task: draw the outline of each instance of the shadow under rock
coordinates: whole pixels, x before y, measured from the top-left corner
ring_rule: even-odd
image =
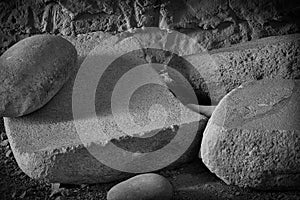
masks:
[[[5,132],[4,122],[2,117],[0,117],[0,133]]]

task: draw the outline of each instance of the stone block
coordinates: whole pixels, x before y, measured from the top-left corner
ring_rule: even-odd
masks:
[[[95,92],[95,108],[97,116],[95,118],[86,111],[86,105],[81,105],[83,115],[79,118],[74,119],[72,108],[72,99],[74,82],[78,71],[76,70],[69,80],[60,91],[47,105],[35,112],[19,118],[5,118],[5,126],[12,150],[19,166],[26,174],[33,178],[54,182],[78,184],[85,183],[104,183],[132,176],[134,171],[149,170],[154,163],[158,169],[166,167],[173,168],[190,161],[196,157],[199,150],[201,135],[207,121],[206,117],[197,114],[184,107],[179,100],[174,97],[166,87],[153,84],[143,86],[137,89],[132,95],[129,108],[134,120],[142,126],[158,118],[155,123],[136,134],[136,130],[131,130],[132,136],[125,136],[115,122],[116,118],[126,120],[119,111],[113,116],[111,106],[111,96],[116,83],[131,67],[147,63],[142,52],[134,51],[119,58],[112,63],[101,79]],[[79,65],[91,50],[108,36],[101,33],[81,34],[76,37],[67,37],[75,46],[79,55]],[[84,127],[88,126],[92,131],[102,127],[106,135],[100,137],[94,134],[83,138],[77,130],[77,126]],[[121,48],[128,48],[117,41],[121,38],[111,37],[109,41],[112,45],[117,45]],[[105,164],[92,153],[93,149],[104,156]],[[133,162],[138,164],[126,172],[119,170],[119,168],[131,166]],[[173,148],[165,151],[163,147],[174,141]],[[164,113],[168,114],[164,125],[160,123]],[[158,155],[150,157],[145,154],[160,151]],[[122,149],[120,155],[111,150],[115,148]],[[180,150],[184,150],[181,156],[174,158]],[[113,163],[117,162],[117,167],[110,167],[110,161]],[[179,128],[183,135],[176,139]],[[175,160],[165,166],[166,161],[174,159]],[[142,74],[140,78],[147,78],[148,74]],[[130,158],[126,157],[126,152],[132,156]],[[93,78],[83,80],[89,82]]]
[[[243,187],[249,187],[264,190],[287,190],[300,189],[300,126],[300,109],[299,105],[300,97],[300,80],[268,79],[246,83],[235,89],[225,96],[218,105],[208,123],[203,136],[200,155],[206,166],[226,183]]]
[[[228,48],[223,48],[205,53],[185,56],[184,59],[192,65],[193,67],[188,75],[190,81],[194,88],[195,89],[202,88],[201,90],[209,96],[213,105],[215,105],[229,92],[243,83],[248,81],[269,78],[300,79],[300,61],[299,57],[300,49],[300,34],[293,34],[291,35],[270,37],[236,45]],[[176,68],[186,67],[180,63],[169,61],[174,64]]]

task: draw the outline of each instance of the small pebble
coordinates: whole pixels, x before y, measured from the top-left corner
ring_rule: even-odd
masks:
[[[150,173],[146,174],[138,175],[116,185],[110,189],[107,195],[107,200],[168,200],[172,199],[173,193],[173,188],[169,181],[164,177],[157,174]]]
[[[9,149],[6,153],[6,156],[7,158],[10,157],[10,156],[12,153],[11,149],[10,151]]]

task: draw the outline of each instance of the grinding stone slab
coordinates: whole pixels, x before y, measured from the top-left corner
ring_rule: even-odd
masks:
[[[72,110],[72,91],[76,74],[76,72],[58,94],[43,108],[27,116],[16,118],[5,118],[5,126],[12,150],[19,166],[26,174],[33,178],[45,180],[51,182],[70,183],[75,184],[109,182],[133,175],[110,167],[97,160],[88,150],[95,148],[104,156],[109,156],[105,160],[120,161],[118,167],[122,167],[122,154],[115,154],[109,151],[113,145],[126,151],[132,152],[134,156],[139,156],[143,157],[143,153],[158,151],[168,144],[176,137],[178,129],[185,130],[185,136],[178,141],[172,151],[168,151],[160,156],[162,160],[152,157],[136,167],[137,171],[141,170],[140,165],[146,167],[157,163],[158,168],[167,167],[173,168],[191,160],[196,157],[199,150],[201,135],[206,123],[207,118],[189,110],[163,86],[146,85],[136,90],[133,95],[129,106],[133,116],[142,125],[147,122],[147,113],[150,108],[156,117],[160,117],[161,107],[151,107],[151,105],[161,104],[169,114],[164,126],[154,124],[152,127],[148,127],[142,132],[137,135],[144,138],[126,136],[122,135],[120,129],[114,121],[116,116],[122,119],[122,112],[112,116],[110,101],[113,87],[124,71],[130,67],[147,63],[145,59],[141,56],[142,52],[137,51],[120,58],[113,62],[109,70],[102,78],[95,95],[95,103],[97,118],[91,120],[91,116],[85,115],[75,121],[80,126],[88,126],[92,129],[100,126],[106,130],[106,137],[100,138],[96,135],[91,135],[83,140],[76,130]],[[76,47],[79,57],[79,65],[89,52],[108,36],[101,33],[91,33],[93,34],[80,35],[75,38],[68,38]],[[164,161],[172,158],[172,153],[186,148],[185,152],[173,162],[166,166],[159,166]],[[109,41],[111,45],[118,44],[120,38],[112,37]],[[128,47],[120,45],[120,49]],[[190,146],[182,146],[188,142]],[[134,159],[123,165],[130,164]],[[179,120],[178,116],[185,116]],[[91,121],[97,122],[91,125]],[[153,131],[157,135],[151,135]]]

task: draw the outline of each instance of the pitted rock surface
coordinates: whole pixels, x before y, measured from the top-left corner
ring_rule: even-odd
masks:
[[[233,90],[221,100],[209,121],[204,133],[202,142],[200,155],[206,166],[226,183],[236,185],[243,187],[250,187],[263,190],[268,189],[300,189],[300,162],[299,158],[300,150],[300,109],[299,105],[300,97],[300,82],[296,80],[272,79],[259,80],[243,84],[238,88]]]
[[[121,179],[133,175],[108,167],[95,158],[86,148],[96,144],[97,148],[101,148],[105,152],[109,159],[117,160],[122,158],[121,155],[114,155],[106,149],[113,144],[127,151],[133,152],[138,156],[144,152],[152,152],[157,150],[169,143],[175,136],[178,128],[183,128],[190,135],[196,135],[196,138],[183,138],[183,140],[178,142],[176,151],[181,149],[181,142],[192,139],[191,145],[186,147],[187,149],[176,161],[165,167],[173,168],[191,160],[196,157],[199,150],[201,135],[207,121],[206,117],[197,114],[184,107],[179,100],[170,93],[167,88],[159,86],[157,87],[151,86],[142,88],[133,94],[130,106],[134,119],[142,123],[147,123],[147,113],[151,105],[159,103],[165,107],[169,117],[165,127],[155,126],[148,128],[145,133],[140,134],[148,136],[147,133],[156,132],[157,134],[148,138],[142,138],[129,136],[125,137],[120,137],[120,129],[114,121],[114,117],[111,113],[111,104],[110,99],[114,85],[124,70],[134,66],[147,63],[143,52],[135,51],[114,61],[98,86],[96,93],[95,101],[98,123],[102,125],[107,131],[107,138],[101,138],[96,141],[91,138],[90,143],[84,143],[76,132],[72,110],[72,92],[76,72],[74,72],[69,80],[60,91],[49,103],[39,110],[23,117],[15,118],[5,118],[5,125],[7,134],[15,157],[21,169],[32,178],[43,179],[51,182],[70,183],[74,184],[108,182]],[[96,33],[81,35],[75,38],[67,38],[76,46],[79,56],[80,64],[89,52],[105,38],[106,34]],[[86,116],[80,119],[75,120],[84,127],[91,116]],[[178,111],[181,111],[187,115],[184,121],[178,119]],[[158,116],[161,112],[160,107],[152,109],[154,116]],[[147,160],[145,164],[147,167],[147,162],[160,164],[161,160]],[[116,37],[112,37],[109,41],[114,44]],[[169,159],[168,154],[174,151],[165,153],[165,159]],[[197,127],[196,132],[190,132]],[[90,125],[92,128],[97,126]]]
[[[200,86],[203,95],[209,96],[212,104],[215,105],[229,92],[243,83],[253,80],[258,80],[270,78],[296,79],[300,79],[300,61],[299,57],[300,51],[300,34],[293,34],[291,35],[270,37],[232,46],[228,48],[223,48],[209,52],[209,54],[204,54],[204,53],[187,56],[183,58],[193,66],[194,70],[190,70],[189,76],[193,87],[196,91]],[[175,62],[170,61],[170,63],[175,63],[175,68],[181,68],[185,66],[180,63],[176,64],[176,59]],[[205,87],[202,87],[203,83],[205,83]]]
[[[72,89],[75,76],[75,72],[72,77],[59,93],[41,110],[28,116],[16,119],[10,118],[5,119],[5,124],[14,154],[21,168],[31,177],[44,179],[54,182],[81,183],[107,182],[130,176],[130,175],[110,168],[104,165],[92,156],[86,149],[75,130],[71,108]],[[220,57],[229,61],[226,67],[229,73],[231,68],[242,67],[239,63],[229,62],[236,54],[241,56],[245,63],[250,63],[245,52],[259,52],[263,49],[274,47],[270,54],[270,58],[265,54],[262,60],[272,59],[275,54],[282,62],[273,64],[274,69],[264,77],[275,77],[296,78],[299,70],[296,66],[298,62],[297,57],[278,54],[281,50],[279,44],[284,45],[287,49],[291,49],[291,55],[297,55],[298,35],[273,37],[226,49],[221,49],[217,52],[199,54],[201,49],[188,48],[192,55],[180,57],[149,50],[133,52],[115,61],[115,66],[126,64],[127,66],[150,63],[163,63],[171,66],[182,74],[195,90],[198,96],[198,100],[206,96],[217,102],[232,89],[251,78],[251,73],[245,80],[243,76],[228,76],[224,82],[216,85],[215,89],[207,93],[210,83],[215,83],[223,75],[220,69],[223,65],[221,58],[217,65],[211,65],[211,59]],[[125,137],[120,140],[118,132],[112,131],[111,142],[115,145],[126,150],[138,153],[156,150],[167,144],[174,138],[179,127],[189,128],[199,124],[199,133],[185,154],[169,167],[177,166],[192,159],[198,152],[201,135],[201,129],[206,125],[206,118],[199,120],[198,116],[190,117],[190,120],[180,124],[173,120],[169,121],[171,126],[167,127],[159,134],[154,137],[143,138],[133,137]],[[111,35],[100,32],[81,34],[75,37],[67,37],[75,46],[79,55],[78,59],[80,64],[91,50]],[[168,91],[162,88],[154,88],[150,86],[142,88],[132,98],[138,100],[140,95],[147,99],[148,94],[150,104],[155,103],[160,95],[156,91],[165,94],[164,105],[169,105],[175,109],[182,108],[181,103]],[[96,109],[98,115],[109,116],[104,121],[105,127],[111,130],[116,130],[109,113],[110,104],[97,104]],[[113,87],[112,78],[104,76],[103,83],[97,91],[97,95],[101,95],[101,91],[106,93],[100,98],[108,102]],[[157,44],[156,39],[162,36],[148,35],[147,31],[143,33],[138,37],[155,38],[146,41],[153,44],[164,45],[161,39]],[[171,85],[166,80],[166,86],[179,85],[183,82],[172,71],[168,71],[168,75],[174,81]],[[140,108],[133,106],[133,117],[142,124],[148,122],[138,118],[148,116],[142,113],[136,113]],[[114,66],[111,70],[117,72],[113,75],[116,79],[121,73]],[[151,108],[136,101],[133,105],[141,105],[142,108]],[[185,44],[177,50],[184,52]],[[268,66],[263,62],[262,67]],[[160,110],[154,115],[161,114]],[[155,126],[153,132],[158,131]],[[28,134],[23,136],[20,132]],[[119,39],[113,36],[115,41]],[[285,72],[286,68],[290,71]]]

